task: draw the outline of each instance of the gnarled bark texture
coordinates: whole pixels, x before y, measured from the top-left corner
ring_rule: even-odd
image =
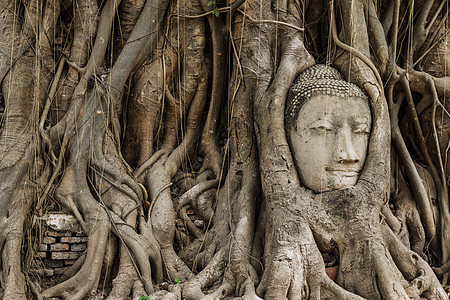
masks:
[[[402,299],[448,299],[444,287],[448,282],[450,254],[450,219],[448,185],[450,62],[447,1],[424,0],[415,2],[374,0],[301,1],[297,0],[212,0],[65,0],[0,1],[0,257],[0,299],[138,299],[146,295],[154,299]],[[285,103],[289,87],[300,72],[317,63],[331,64],[367,94],[372,112],[372,125],[367,158],[357,184],[350,188],[316,194],[305,187],[298,176],[284,128]],[[33,274],[30,258],[36,248],[30,243],[35,217],[43,214],[56,202],[60,208],[74,215],[89,238],[87,251],[55,284],[49,285]]]

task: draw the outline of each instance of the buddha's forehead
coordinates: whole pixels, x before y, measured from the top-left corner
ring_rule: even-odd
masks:
[[[356,97],[340,97],[332,95],[317,95],[312,97],[304,104],[300,110],[299,119],[312,120],[317,120],[324,119],[329,121],[348,120],[352,120],[356,122],[370,122],[371,118],[370,109],[367,100]]]

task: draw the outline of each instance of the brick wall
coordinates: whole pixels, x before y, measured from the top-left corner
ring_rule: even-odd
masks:
[[[87,238],[82,231],[75,218],[68,214],[48,214],[38,219],[45,230],[37,252],[35,253],[36,263],[34,268],[36,272],[42,276],[50,277],[56,275],[62,275],[85,251],[87,247]]]

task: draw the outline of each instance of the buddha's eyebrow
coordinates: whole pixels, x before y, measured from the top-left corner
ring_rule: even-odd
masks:
[[[328,123],[333,126],[334,126],[333,122],[330,120],[326,118],[319,118],[315,120],[314,120],[310,122],[309,122],[308,126],[310,126],[315,123],[321,121],[327,122]]]

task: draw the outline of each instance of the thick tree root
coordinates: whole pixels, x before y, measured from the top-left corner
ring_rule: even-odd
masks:
[[[261,282],[256,291],[259,296],[264,295],[264,299],[301,299],[343,299],[362,300],[363,298],[346,290],[331,280],[325,273],[325,267],[320,253],[315,244],[308,245],[300,245],[296,247],[284,247],[277,249],[278,257],[271,262],[265,271]]]
[[[216,253],[216,254],[211,262],[197,275],[186,283],[183,289],[183,297],[188,300],[192,300],[207,299],[209,300],[221,298],[226,294],[222,294],[222,290],[226,291],[223,287],[219,289],[212,294],[206,296],[203,292],[202,289],[216,282],[222,275],[224,271],[225,267],[225,259],[226,251],[223,249]]]
[[[188,280],[193,277],[193,273],[191,271],[186,265],[178,256],[174,251],[173,247],[166,248],[162,247],[161,252],[166,271],[169,277],[170,281],[175,282],[184,282]]]
[[[443,290],[441,285],[434,274],[432,268],[418,255],[405,247],[394,235],[388,228],[384,227],[383,230],[383,234],[386,240],[388,247],[393,259],[404,277],[409,283],[407,290],[409,293],[409,297],[413,298],[422,295],[427,299],[446,299],[447,295]]]
[[[26,215],[30,208],[31,202],[30,200],[34,194],[32,187],[25,180],[28,176],[23,171],[29,168],[23,161],[12,167],[0,172],[0,178],[7,178],[8,175],[11,180],[8,185],[3,185],[4,188],[0,196],[0,204],[6,209],[0,212],[0,252],[2,256],[0,260],[2,273],[0,284],[3,288],[3,292],[5,299],[26,299],[26,289],[25,277],[22,272],[21,255],[22,245],[24,237],[23,227],[24,227]],[[26,183],[20,183],[21,181]]]
[[[128,253],[125,248],[125,244],[120,246],[119,259],[120,259],[119,268],[117,276],[113,279],[112,284],[112,289],[108,296],[105,300],[120,300],[126,298],[130,293],[133,287],[135,281],[140,281],[138,277],[134,266]],[[148,291],[144,294],[146,294],[152,291]],[[145,292],[144,288],[141,290]]]

